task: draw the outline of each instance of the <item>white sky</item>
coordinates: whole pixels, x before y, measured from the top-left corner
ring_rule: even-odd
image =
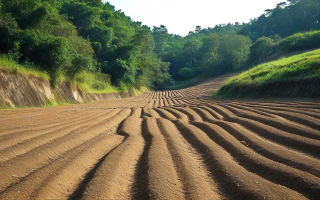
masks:
[[[170,33],[178,34],[183,36],[187,35],[189,31],[195,31],[195,26],[199,25],[203,28],[213,27],[218,24],[223,24],[239,22],[239,23],[248,22],[252,19],[257,17],[264,13],[264,10],[276,8],[277,3],[287,1],[285,0],[198,0],[194,1],[188,0],[103,0],[108,2],[115,7],[116,10],[122,10],[126,15],[131,17],[135,21],[139,21],[150,27],[156,26],[165,25]]]

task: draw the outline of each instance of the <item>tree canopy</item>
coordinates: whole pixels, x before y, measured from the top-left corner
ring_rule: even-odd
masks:
[[[244,69],[263,62],[265,58],[278,51],[290,51],[316,47],[313,42],[318,40],[318,33],[290,36],[296,33],[303,33],[320,29],[320,2],[316,0],[293,0],[279,3],[272,9],[266,9],[262,15],[248,23],[222,24],[209,28],[198,26],[185,37],[169,33],[165,25],[150,28],[134,21],[124,13],[108,3],[104,3],[100,0],[80,0],[76,1],[66,0],[0,0],[0,54],[6,54],[16,51],[20,63],[32,63],[40,69],[46,71],[54,82],[61,73],[71,80],[83,71],[108,74],[113,85],[129,85],[135,87],[145,86],[149,87],[169,84],[174,80],[186,80],[202,74],[215,75]]]

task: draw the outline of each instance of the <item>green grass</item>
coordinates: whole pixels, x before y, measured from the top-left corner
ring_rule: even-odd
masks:
[[[7,56],[1,55],[0,56],[0,68],[1,68],[14,73],[21,74],[32,75],[36,77],[42,78],[48,80],[50,79],[49,75],[46,72],[38,70],[38,69],[27,68],[23,66],[16,63],[16,61],[11,60],[6,57]]]
[[[277,83],[287,81],[295,81],[296,84],[298,80],[315,79],[313,80],[320,78],[320,49],[317,50],[290,57],[267,63],[259,65],[251,69],[231,78],[227,80],[224,84],[219,90],[216,95],[220,96],[237,97],[254,97],[263,94],[263,91],[258,90],[263,88],[266,89],[266,85],[277,85]],[[277,87],[283,87],[279,83]],[[249,91],[248,88],[252,88]],[[272,88],[275,90],[277,88]]]

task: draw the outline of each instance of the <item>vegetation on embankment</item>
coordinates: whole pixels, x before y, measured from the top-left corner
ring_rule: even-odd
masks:
[[[123,88],[117,87],[112,86],[110,82],[110,78],[107,74],[99,73],[95,73],[88,71],[84,70],[79,73],[73,78],[68,77],[61,73],[56,77],[55,84],[58,85],[62,82],[69,82],[78,88],[78,89],[83,90],[89,93],[100,93],[121,92],[129,90],[123,86]],[[0,69],[17,74],[22,75],[31,75],[45,80],[52,81],[52,80],[48,73],[40,68],[33,64],[29,64],[29,65],[25,63],[22,65],[4,55],[0,55]]]
[[[280,60],[259,65],[251,69],[229,79],[226,82],[219,90],[216,94],[217,96],[234,97],[246,97],[244,98],[259,97],[263,98],[268,97],[320,97],[320,50],[317,50],[286,58]]]
[[[44,78],[40,76],[42,72],[34,70],[25,69],[22,67],[17,67],[13,69],[0,68],[0,109],[4,108],[27,107],[50,106],[61,105],[73,103],[80,103],[89,102],[114,98],[121,98],[121,94],[119,92],[101,93],[91,93],[78,87],[79,84],[65,80],[62,80],[53,87],[49,80],[44,75]],[[86,87],[90,87],[90,85],[85,84]]]
[[[32,75],[43,79],[48,80],[50,79],[49,75],[43,71],[40,70],[32,67],[27,67],[17,64],[15,60],[9,59],[5,56],[4,55],[0,55],[0,69],[4,69],[4,70],[12,72],[18,74],[23,74]]]
[[[34,65],[21,65],[14,61],[3,55],[0,55],[0,109],[5,108],[25,107],[44,106],[53,106],[74,103],[81,103],[108,99],[113,98],[118,98],[130,96],[136,96],[147,90],[146,88],[142,87],[139,90],[129,85],[121,85],[121,87],[115,87],[111,85],[110,78],[107,74],[99,73],[95,73],[84,70],[77,74],[73,79],[61,73],[56,78],[56,79],[53,85],[52,80],[48,73],[38,68]]]

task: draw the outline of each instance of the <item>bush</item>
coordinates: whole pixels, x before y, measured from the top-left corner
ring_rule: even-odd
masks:
[[[178,72],[179,76],[184,80],[191,79],[194,75],[194,71],[192,69],[185,67],[186,68],[181,68]]]
[[[264,36],[260,38],[250,47],[249,62],[252,65],[259,64],[273,52],[274,43],[272,39],[267,37],[264,37]]]

